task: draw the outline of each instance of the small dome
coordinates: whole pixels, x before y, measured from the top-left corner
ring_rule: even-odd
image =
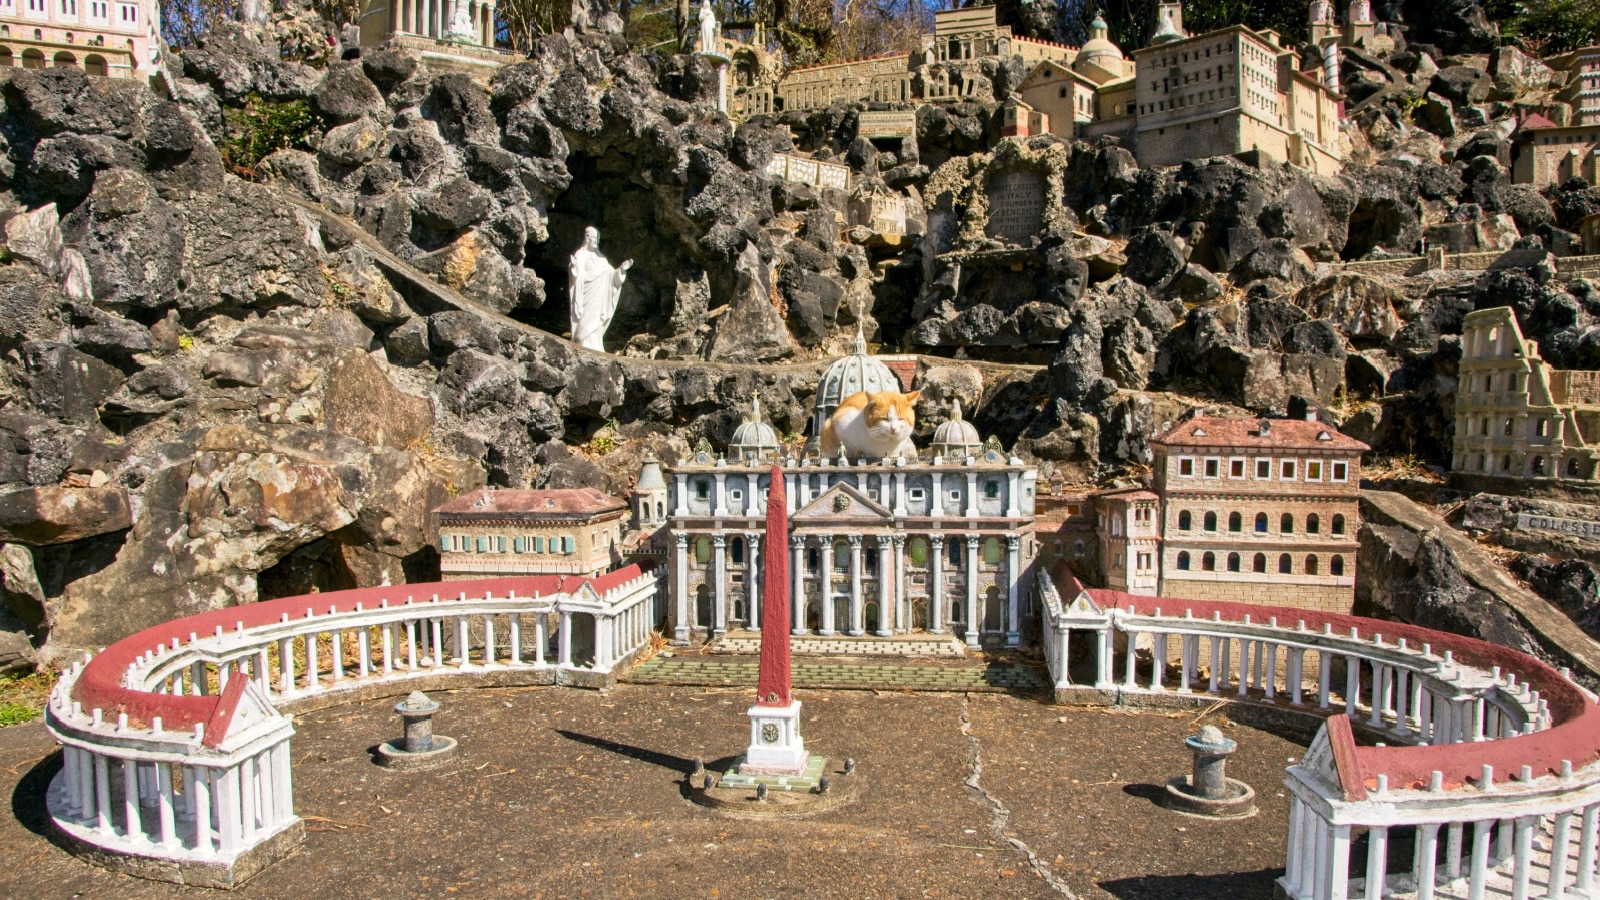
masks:
[[[753,398],[751,417],[738,427],[729,446],[729,455],[738,460],[744,460],[776,457],[780,448],[778,436],[773,427],[761,421],[759,397]]]
[[[859,392],[902,391],[902,386],[898,377],[887,365],[868,354],[865,340],[858,326],[858,332],[852,343],[850,354],[835,361],[824,371],[818,386],[816,403],[819,409],[826,406],[830,413],[842,400]]]
[[[1178,31],[1172,19],[1162,16],[1155,32],[1148,43],[1151,47],[1181,40],[1186,36]]]
[[[659,462],[652,453],[646,455],[642,463],[638,480],[635,486],[635,491],[654,490],[666,491],[667,488]]]
[[[931,449],[934,455],[949,459],[957,459],[976,455],[982,448],[982,442],[976,428],[970,423],[963,420],[959,401],[953,401],[949,419],[935,430]]]
[[[1119,73],[1123,70],[1121,64],[1125,58],[1119,47],[1108,38],[1108,27],[1103,18],[1097,15],[1090,25],[1090,39],[1084,43],[1074,61],[1074,69],[1079,68],[1079,64],[1087,65],[1092,64],[1108,72]]]

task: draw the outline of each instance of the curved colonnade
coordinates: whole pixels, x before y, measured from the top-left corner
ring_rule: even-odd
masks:
[[[659,575],[630,566],[594,579],[544,576],[394,586],[300,596],[224,609],[166,623],[124,639],[63,673],[47,705],[45,727],[63,746],[62,766],[47,791],[48,814],[73,848],[103,864],[143,876],[189,884],[234,886],[298,845],[304,831],[294,809],[289,741],[295,730],[285,714],[360,698],[471,683],[604,686],[649,643],[658,618]]]
[[[1208,705],[1224,699],[1323,718],[1307,754],[1286,772],[1292,811],[1281,893],[1293,900],[1368,898],[1600,897],[1600,874],[1596,870],[1600,823],[1600,705],[1567,673],[1505,646],[1404,624],[1303,610],[1083,590],[1069,575],[1039,576],[1046,659],[1059,701],[1154,705],[1189,702]]]

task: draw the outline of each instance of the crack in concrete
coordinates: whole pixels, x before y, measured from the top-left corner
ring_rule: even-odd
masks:
[[[971,699],[970,694],[963,694],[960,727],[962,735],[966,738],[971,750],[971,771],[964,783],[978,799],[990,806],[994,813],[988,826],[995,836],[1025,855],[1030,867],[1046,884],[1069,900],[1076,900],[1076,896],[1064,882],[1055,877],[1048,864],[1041,860],[1026,842],[1005,832],[1012,813],[1001,801],[980,784],[983,766],[980,743],[973,733],[970,713]]]

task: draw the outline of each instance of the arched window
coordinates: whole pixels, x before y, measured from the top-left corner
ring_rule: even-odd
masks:
[[[1501,465],[1501,469],[1503,472],[1507,472],[1511,471],[1511,457],[1508,453],[1502,456]]]
[[[1545,463],[1542,455],[1536,455],[1533,460],[1531,468],[1531,474],[1537,477],[1541,477],[1545,475]]]
[[[1267,570],[1267,556],[1263,553],[1258,553],[1254,555],[1252,563],[1252,571],[1256,573],[1265,573]]]
[[[1548,420],[1544,418],[1538,418],[1535,423],[1535,434],[1540,437],[1547,436],[1548,432]]]
[[[1215,571],[1215,553],[1207,551],[1202,558],[1202,571]]]
[[[1186,551],[1181,551],[1177,554],[1176,561],[1176,569],[1186,571],[1190,569],[1190,554]]]
[[[659,519],[664,517],[664,503],[659,501],[656,505],[656,517]]]
[[[45,68],[45,61],[42,52],[36,48],[28,48],[23,51],[23,67],[30,69],[41,69]]]
[[[102,56],[95,54],[91,54],[85,58],[85,70],[88,75],[102,77],[106,77],[109,73],[106,61]]]
[[[870,547],[863,550],[863,564],[865,573],[869,575],[876,575],[878,571],[879,557],[879,550],[874,547]]]
[[[850,551],[849,546],[845,541],[841,540],[835,542],[833,548],[833,568],[835,572],[848,572],[850,563]]]
[[[947,545],[947,554],[949,563],[953,566],[958,566],[961,562],[962,556],[961,543],[957,540],[950,540]]]
[[[1235,552],[1228,553],[1226,564],[1228,572],[1239,572],[1241,568],[1241,558],[1239,553]]]
[[[14,67],[15,63],[14,57],[10,48],[6,47],[0,47],[0,67],[9,68]]]
[[[1345,535],[1345,517],[1341,514],[1336,514],[1332,517],[1331,524],[1331,533],[1334,535]]]
[[[1317,514],[1313,513],[1307,516],[1305,528],[1307,534],[1320,534],[1320,518]]]
[[[1334,576],[1344,576],[1344,561],[1342,556],[1336,555],[1330,559],[1330,574]]]
[[[1569,458],[1567,464],[1566,470],[1569,477],[1578,477],[1580,472],[1577,458]]]
[[[1229,516],[1229,532],[1240,532],[1242,529],[1242,515],[1238,512],[1232,512]]]
[[[1280,555],[1278,563],[1278,572],[1281,574],[1288,574],[1292,573],[1292,559],[1290,555],[1286,553]]]
[[[1265,533],[1268,529],[1268,518],[1266,513],[1262,512],[1258,512],[1255,517],[1254,522],[1254,530],[1258,533]]]
[[[696,539],[695,544],[695,557],[697,562],[703,564],[709,561],[711,552],[711,542],[709,538],[703,536]]]
[[[1305,573],[1309,575],[1314,575],[1318,574],[1318,558],[1314,555],[1308,555],[1305,559]]]
[[[1184,531],[1191,530],[1192,522],[1191,513],[1187,510],[1179,511],[1178,518],[1178,529]]]
[[[1281,518],[1280,527],[1280,532],[1284,534],[1290,534],[1294,533],[1294,523],[1292,514],[1284,513]]]
[[[996,538],[991,537],[986,540],[983,547],[983,558],[985,563],[992,565],[996,565],[1000,562],[1001,556],[1001,546],[1000,541]]]
[[[731,541],[730,548],[730,558],[732,563],[736,565],[743,565],[745,557],[745,548],[744,541],[741,537],[736,537]]]
[[[1215,512],[1206,512],[1204,518],[1204,530],[1208,532],[1215,532],[1217,529],[1217,518]]]
[[[808,548],[806,551],[806,571],[813,573],[817,572],[820,565],[820,551],[816,548]]]
[[[928,561],[928,543],[924,538],[916,537],[911,540],[909,547],[909,553],[912,564],[919,567],[925,567]]]

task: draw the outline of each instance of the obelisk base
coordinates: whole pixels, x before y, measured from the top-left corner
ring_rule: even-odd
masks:
[[[751,721],[751,742],[739,770],[740,774],[753,775],[798,775],[805,771],[809,759],[799,728],[801,701],[794,700],[789,705],[780,707],[756,705],[746,711]]]

